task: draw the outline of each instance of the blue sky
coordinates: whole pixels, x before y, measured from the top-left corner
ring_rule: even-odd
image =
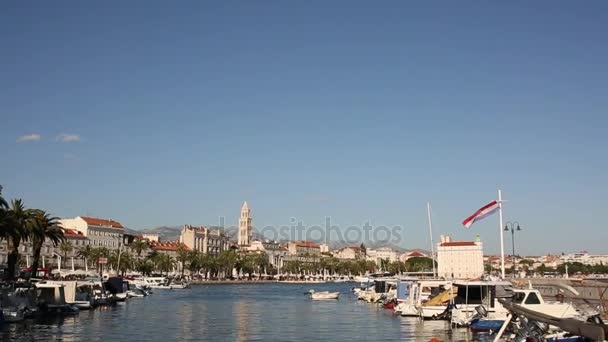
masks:
[[[136,230],[169,224],[215,224],[220,216],[235,225],[243,199],[249,202],[256,226],[290,224],[292,216],[307,225],[322,224],[328,215],[336,225],[399,225],[405,227],[404,247],[428,247],[425,201],[432,201],[435,234],[448,233],[457,239],[472,239],[479,233],[489,254],[498,251],[498,218],[493,216],[465,231],[459,222],[504,189],[506,220],[518,220],[525,231],[516,236],[518,252],[529,254],[584,250],[606,254],[604,213],[607,202],[608,56],[608,5],[605,1],[571,2],[564,1],[456,2],[263,1],[175,2],[132,1],[80,2],[11,1],[0,4],[0,102],[2,159],[0,178],[6,198],[22,197],[32,207],[42,207],[61,217],[84,215],[113,218]]]

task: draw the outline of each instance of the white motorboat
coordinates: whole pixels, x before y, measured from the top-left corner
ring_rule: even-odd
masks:
[[[135,288],[131,289],[126,292],[128,297],[129,298],[142,298],[148,295],[146,291],[142,289],[138,288]]]
[[[430,296],[437,295],[442,292],[447,288],[451,287],[450,282],[441,280],[420,280],[411,283],[409,295],[403,302],[399,303],[395,311],[399,311],[402,316],[415,316],[424,319],[435,319],[447,310],[447,304],[439,303],[436,304],[429,302]]]
[[[185,282],[181,282],[177,283],[172,283],[169,285],[171,289],[187,289],[191,287],[189,283]]]
[[[338,299],[340,294],[340,292],[331,292],[327,291],[317,292],[313,290],[310,290],[309,292],[312,300],[329,300]]]
[[[510,282],[504,281],[485,281],[454,281],[453,285],[457,288],[457,294],[453,301],[454,305],[451,310],[451,324],[455,326],[468,326],[475,319],[479,317],[477,308],[481,306],[484,307],[485,319],[503,321],[507,318],[508,312],[499,301],[499,298],[510,298],[513,294],[509,291],[512,286]]]

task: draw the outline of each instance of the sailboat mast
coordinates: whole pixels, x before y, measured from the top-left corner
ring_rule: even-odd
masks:
[[[431,211],[430,202],[427,202],[427,209],[428,219],[429,229],[431,248],[432,259],[433,269],[433,276],[435,279],[436,275],[435,254],[434,248],[433,235],[432,230],[432,226]]]

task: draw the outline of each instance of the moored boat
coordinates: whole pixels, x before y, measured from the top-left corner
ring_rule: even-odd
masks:
[[[314,290],[310,290],[309,292],[312,300],[329,300],[338,299],[340,294],[340,292],[333,292],[325,291],[317,292]]]

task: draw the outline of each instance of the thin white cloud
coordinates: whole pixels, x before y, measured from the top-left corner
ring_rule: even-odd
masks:
[[[40,141],[41,139],[41,135],[37,133],[31,133],[33,134],[28,134],[21,136],[17,139],[17,143],[31,142]]]
[[[64,155],[64,159],[67,160],[72,160],[76,159],[76,155],[69,153],[65,153]]]
[[[62,133],[56,137],[56,141],[67,143],[72,142],[77,142],[81,139],[79,134],[72,134]]]

